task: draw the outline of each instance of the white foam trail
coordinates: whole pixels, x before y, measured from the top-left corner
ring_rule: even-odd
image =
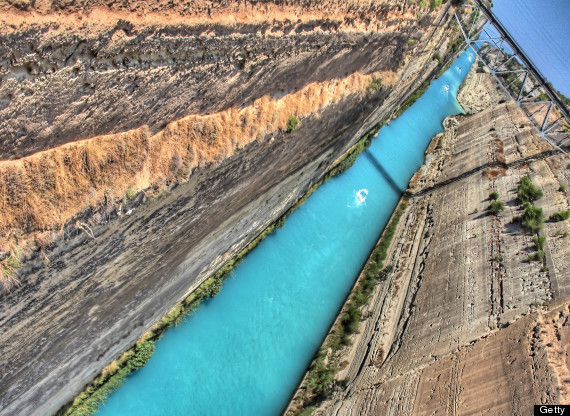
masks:
[[[357,204],[359,205],[365,202],[366,198],[368,194],[368,190],[364,188],[362,189],[361,189],[357,192],[356,193]]]

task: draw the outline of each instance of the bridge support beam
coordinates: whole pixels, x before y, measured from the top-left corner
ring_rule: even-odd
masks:
[[[463,18],[455,14],[456,20],[468,47],[472,47],[482,62],[504,90],[515,102],[530,120],[531,124],[543,138],[560,151],[567,153],[562,147],[570,140],[570,114],[556,93],[508,32],[481,0],[469,0],[462,7],[472,9]],[[480,17],[486,18],[487,23],[477,29],[477,22]],[[488,32],[489,25],[498,35]],[[550,119],[553,113],[556,120],[551,122]],[[524,72],[524,77],[521,82],[520,77]]]

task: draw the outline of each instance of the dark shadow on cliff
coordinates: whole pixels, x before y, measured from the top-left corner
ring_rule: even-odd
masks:
[[[450,184],[466,178],[484,170],[490,168],[502,168],[506,169],[511,168],[515,168],[523,164],[545,159],[559,153],[559,150],[550,150],[511,162],[512,163],[492,162],[487,163],[455,177],[445,180],[427,188],[421,190],[411,195],[413,197],[418,197],[444,187]]]

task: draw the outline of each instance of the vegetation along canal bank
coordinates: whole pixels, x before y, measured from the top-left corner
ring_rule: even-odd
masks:
[[[350,414],[419,414],[436,412],[446,414],[452,407],[457,413],[522,414],[532,413],[535,404],[569,403],[568,343],[570,339],[570,223],[564,214],[569,208],[570,159],[554,149],[530,127],[527,119],[487,72],[471,70],[457,98],[468,115],[451,117],[445,121],[446,131],[433,139],[426,152],[426,162],[410,181],[405,210],[401,216],[385,260],[389,273],[379,275],[380,284],[372,285],[370,301],[356,311],[351,307],[368,281],[366,272],[362,273],[343,315],[338,319],[288,408],[287,414],[341,415]],[[335,349],[338,331],[355,322],[352,334]],[[481,400],[482,391],[491,393],[494,400]]]
[[[306,9],[292,31],[276,29],[279,36],[268,38],[254,28],[266,29],[265,17],[270,16],[270,28],[285,27],[288,16],[297,15],[296,2],[287,10],[277,10],[272,3],[262,12],[237,13],[224,9],[244,6],[232,1],[216,8],[205,22],[175,16],[183,11],[173,3],[158,11],[152,20],[143,18],[152,2],[137,2],[138,14],[117,13],[101,2],[51,9],[49,3],[22,4],[22,9],[3,4],[0,14],[7,38],[21,58],[3,61],[0,111],[8,139],[2,142],[0,172],[1,281],[12,289],[1,292],[0,414],[52,415],[202,283],[207,280],[293,205],[363,134],[395,112],[402,102],[441,67],[435,53],[444,56],[452,50],[453,20],[449,8],[376,2],[374,8],[347,20],[345,6],[337,17],[334,0],[325,24],[315,10],[316,25],[305,25]],[[247,57],[218,51],[219,41],[248,46]],[[213,22],[229,12],[236,20],[216,26],[218,37],[209,36]],[[154,37],[160,32],[164,13],[168,13],[168,36]],[[138,348],[136,368],[153,348]],[[187,52],[202,44],[208,51],[201,58]],[[310,62],[310,77],[295,72]],[[75,49],[76,32],[86,39]],[[205,89],[221,99],[200,96]],[[168,54],[153,53],[157,46]],[[41,49],[35,39],[42,34]]]
[[[341,175],[332,178],[316,190],[301,207],[291,214],[285,226],[263,241],[235,270],[219,295],[205,304],[186,322],[168,333],[157,345],[156,353],[146,366],[131,377],[101,408],[101,415],[151,411],[156,406],[165,406],[160,397],[185,397],[188,392],[153,391],[149,383],[156,387],[158,374],[176,348],[181,375],[167,373],[170,381],[164,380],[166,385],[184,374],[185,378],[202,377],[209,382],[192,391],[192,403],[178,400],[174,407],[178,411],[227,413],[237,405],[241,412],[275,413],[282,409],[352,285],[353,280],[374,245],[375,237],[385,225],[413,173],[422,163],[423,151],[431,136],[441,129],[441,122],[448,113],[461,111],[453,97],[465,73],[451,71],[436,81],[430,91],[416,103],[419,120],[411,127],[413,131],[423,133],[413,141],[398,145],[398,119],[389,126],[396,133],[391,140],[386,138],[375,141],[357,158],[347,155],[332,172],[344,170],[355,159],[353,166]],[[209,395],[222,391],[232,399],[225,403],[213,403]],[[209,368],[202,368],[204,348],[213,350]],[[205,346],[201,330],[221,334]],[[218,314],[236,317],[216,330]],[[398,163],[397,152],[407,152],[409,163],[406,167]],[[259,347],[258,355],[247,354],[254,335]],[[243,394],[242,383],[253,382],[251,395]],[[461,65],[468,69],[471,58],[467,52],[460,59]],[[362,150],[370,139],[366,136],[354,150]],[[363,233],[361,224],[366,220],[373,230]],[[321,217],[331,203],[337,211]],[[322,254],[315,258],[313,250],[307,250],[320,240],[316,253]],[[226,380],[221,386],[219,372],[223,366]],[[227,378],[243,381],[228,385]],[[329,287],[318,279],[318,274],[327,280]],[[354,245],[353,252],[339,248]],[[283,370],[289,376],[283,387]],[[284,337],[280,331],[292,333],[297,335]],[[184,338],[187,344],[183,347],[177,339]],[[159,401],[155,404],[145,402],[144,398]],[[434,100],[441,106],[434,113]],[[365,200],[358,199],[364,189]],[[256,393],[268,398],[261,401]],[[234,336],[242,340],[235,345]],[[262,321],[271,318],[271,324]]]

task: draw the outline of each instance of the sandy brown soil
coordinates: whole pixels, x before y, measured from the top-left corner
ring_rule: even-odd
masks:
[[[4,1],[0,14],[0,127],[4,134],[0,147],[0,159],[17,158],[67,143],[99,135],[131,130],[147,125],[154,134],[170,122],[191,114],[211,114],[234,106],[242,107],[263,96],[278,97],[301,89],[310,83],[343,78],[356,72],[394,71],[399,69],[410,38],[419,40],[435,17],[433,13],[419,23],[417,17],[419,7],[403,6],[393,1],[334,1],[325,2],[291,2],[288,6],[273,2],[177,2],[143,1],[120,3],[95,1],[83,2],[34,2],[34,6],[14,8]]]
[[[481,95],[487,109],[472,116],[447,119],[447,133],[432,142],[424,166],[412,180],[410,206],[399,224],[398,238],[394,240],[389,258],[394,270],[386,284],[378,286],[372,302],[365,308],[361,331],[338,359],[345,367],[336,377],[347,385],[337,385],[333,397],[320,405],[315,414],[345,415],[394,414],[473,414],[518,415],[532,414],[534,404],[568,403],[568,352],[566,343],[570,297],[570,275],[569,270],[570,238],[561,235],[570,230],[569,222],[546,223],[542,234],[547,236],[545,263],[527,261],[528,255],[536,251],[532,238],[511,217],[522,214],[515,196],[519,178],[527,174],[543,191],[545,196],[537,202],[549,217],[552,212],[569,209],[568,195],[558,189],[568,183],[567,159],[557,154],[525,124],[525,118],[512,102],[498,104],[503,97],[495,93],[496,87],[485,74],[471,74],[461,95],[473,112],[479,111],[477,101]],[[491,191],[498,191],[507,209],[496,218],[486,212]]]

